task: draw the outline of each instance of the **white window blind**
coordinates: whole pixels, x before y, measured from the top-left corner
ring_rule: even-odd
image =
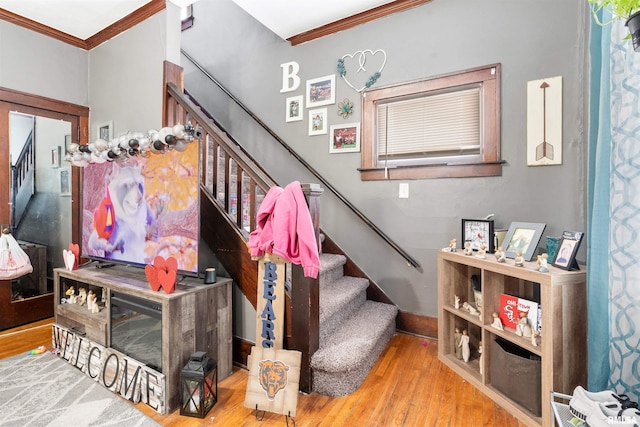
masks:
[[[481,140],[481,89],[478,85],[470,88],[468,86],[463,89],[413,98],[381,103],[377,105],[377,157],[379,162],[395,160],[476,154],[480,154]]]

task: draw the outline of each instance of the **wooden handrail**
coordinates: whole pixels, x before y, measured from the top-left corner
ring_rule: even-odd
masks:
[[[309,171],[322,185],[322,186],[330,191],[364,223],[399,254],[407,261],[407,263],[417,269],[421,269],[420,263],[388,236],[354,205],[294,150],[271,129],[252,112],[237,98],[230,92],[193,58],[181,48],[181,53],[201,72],[212,82],[216,85],[270,135],[293,157]]]
[[[226,215],[225,222],[229,225],[233,224],[246,239],[249,230],[254,230],[260,195],[265,196],[269,189],[277,184],[257,165],[242,150],[228,134],[218,127],[216,123],[205,115],[173,82],[166,82],[165,111],[164,125],[190,122],[201,134],[201,187],[204,187],[207,195]],[[287,348],[299,350],[303,353],[300,381],[300,390],[311,393],[312,383],[310,361],[319,344],[319,280],[304,277],[302,269],[294,265],[292,271],[292,292],[287,305],[288,343]],[[311,215],[317,240],[319,243],[319,217],[320,211],[319,200],[322,190],[318,184],[304,184],[303,189]],[[255,295],[246,295],[255,307]],[[251,280],[251,276],[245,279],[234,277],[234,280]],[[231,201],[235,195],[235,204]],[[225,226],[221,222],[217,227]],[[257,275],[252,281],[257,282]]]

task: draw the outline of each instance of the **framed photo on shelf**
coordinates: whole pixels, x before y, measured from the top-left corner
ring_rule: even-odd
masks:
[[[584,235],[582,232],[568,231],[564,231],[561,240],[559,244],[559,248],[552,262],[553,266],[567,270],[571,270],[574,269],[579,270],[579,266],[575,258]]]
[[[309,80],[306,81],[306,108],[313,108],[326,105],[335,104],[335,74]]]
[[[333,153],[360,152],[360,122],[355,123],[351,123],[340,125],[333,125],[330,127],[329,152]]]
[[[327,108],[320,108],[322,109],[309,110],[309,124],[308,135],[311,136],[316,135],[327,134]]]
[[[479,250],[482,245],[484,245],[487,252],[492,254],[495,250],[494,243],[494,220],[476,219],[462,219],[462,247],[464,248],[467,242],[471,243],[471,248],[475,251]]]
[[[303,95],[291,97],[286,98],[286,105],[285,118],[286,122],[300,121],[303,120]]]
[[[537,223],[512,222],[505,237],[503,246],[506,256],[510,258],[515,258],[518,252],[520,252],[525,261],[530,261],[536,250],[545,228],[547,224]]]

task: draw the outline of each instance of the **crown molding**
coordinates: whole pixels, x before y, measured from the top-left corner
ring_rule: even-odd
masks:
[[[0,8],[0,19],[44,35],[85,50],[90,50],[134,26],[166,8],[165,0],[151,0],[150,2],[85,40],[76,37],[29,19],[13,13],[7,10]]]
[[[344,30],[399,12],[430,2],[432,0],[397,0],[362,12],[344,19],[327,24],[312,30],[307,31],[291,37],[286,40],[293,46]]]

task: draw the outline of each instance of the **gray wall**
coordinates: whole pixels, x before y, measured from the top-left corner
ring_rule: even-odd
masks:
[[[182,47],[220,81],[389,236],[421,263],[422,271],[408,267],[402,258],[375,236],[327,192],[322,196],[321,225],[404,311],[435,316],[437,307],[436,276],[436,252],[454,237],[460,239],[461,218],[480,218],[494,212],[497,228],[507,228],[512,221],[547,223],[545,235],[559,235],[564,229],[584,231],[586,222],[585,203],[587,142],[585,121],[588,24],[588,6],[584,0],[485,0],[479,1],[439,0],[294,47],[279,38],[229,0],[201,0],[194,4],[195,26],[183,33]],[[410,199],[398,199],[398,181],[362,182],[357,169],[360,165],[360,153],[328,154],[328,135],[308,137],[306,113],[304,121],[286,123],[284,117],[285,97],[303,94],[305,80],[336,73],[337,60],[345,54],[365,49],[385,49],[388,60],[376,87],[414,80],[493,63],[502,63],[502,158],[506,161],[501,177],[409,181]],[[555,76],[563,77],[563,166],[528,167],[526,163],[526,86],[528,81]],[[184,60],[186,88],[227,126],[229,131],[258,159],[282,186],[294,180],[315,182],[290,157],[237,114],[233,108],[214,93]],[[280,64],[291,61],[300,63],[301,89],[281,94],[282,76]],[[337,76],[337,102],[348,97],[356,106],[348,122],[360,120],[360,97]],[[330,125],[346,122],[337,115],[337,104],[328,106]]]

